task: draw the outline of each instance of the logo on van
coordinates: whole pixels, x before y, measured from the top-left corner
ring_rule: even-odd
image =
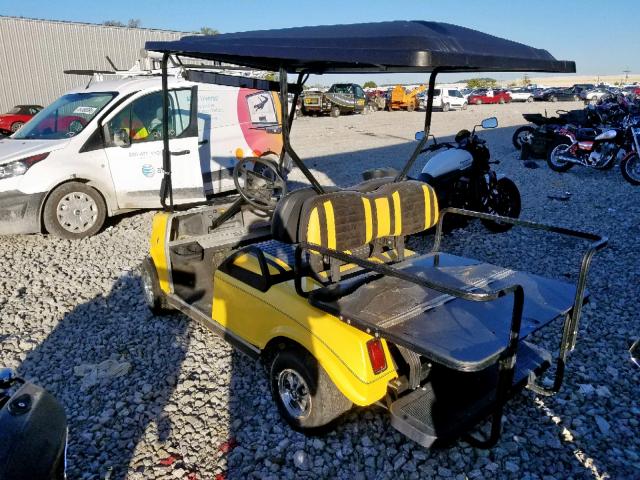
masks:
[[[144,164],[142,167],[142,174],[147,177],[153,177],[155,173],[155,169],[152,165],[148,164]]]

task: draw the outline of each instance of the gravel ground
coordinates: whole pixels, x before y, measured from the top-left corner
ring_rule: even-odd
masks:
[[[191,479],[261,478],[505,478],[524,479],[639,478],[640,464],[638,370],[631,367],[626,351],[632,339],[640,335],[640,321],[636,310],[640,264],[633,252],[640,251],[638,191],[624,181],[617,168],[607,173],[578,168],[564,174],[552,173],[542,161],[539,169],[524,169],[510,145],[513,128],[522,122],[521,113],[556,108],[578,108],[578,104],[515,104],[494,106],[474,106],[465,111],[434,114],[434,133],[439,136],[453,135],[460,128],[470,128],[485,116],[496,114],[501,126],[485,133],[494,157],[502,161],[497,170],[512,177],[522,190],[524,218],[598,232],[610,236],[610,247],[595,257],[588,282],[593,302],[584,311],[577,347],[570,359],[565,385],[557,397],[539,397],[527,391],[507,404],[502,441],[492,450],[477,450],[460,441],[449,448],[427,451],[396,432],[381,409],[355,409],[333,432],[321,438],[308,438],[289,429],[280,418],[271,399],[263,369],[234,351],[224,341],[178,314],[155,318],[145,308],[136,267],[147,252],[151,212],[115,218],[101,234],[75,243],[41,235],[0,237],[0,313],[0,362],[53,392],[64,404],[70,423],[69,478]],[[380,112],[366,116],[299,119],[294,127],[294,143],[323,181],[344,185],[357,182],[361,171],[374,166],[400,166],[411,150],[414,131],[419,129],[424,116],[417,112]],[[504,235],[491,235],[476,225],[448,236],[445,249],[556,277],[576,279],[579,252],[572,243],[514,230]],[[551,349],[558,345],[559,324],[536,337]],[[430,247],[431,236],[412,241],[413,247],[421,250]],[[570,201],[549,200],[547,194],[571,192]],[[111,367],[111,375],[100,375]]]

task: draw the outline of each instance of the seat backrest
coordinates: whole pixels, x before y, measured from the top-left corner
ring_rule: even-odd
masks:
[[[429,229],[437,223],[439,214],[435,192],[428,184],[410,180],[384,184],[373,192],[341,191],[312,196],[306,199],[302,207],[298,235],[299,241],[341,251],[353,251],[384,237],[402,237]]]

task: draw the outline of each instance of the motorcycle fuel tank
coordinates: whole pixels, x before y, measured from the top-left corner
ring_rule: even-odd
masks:
[[[470,167],[473,162],[473,157],[468,151],[455,148],[442,151],[431,157],[424,167],[422,173],[431,176],[433,179],[457,170],[463,170]]]

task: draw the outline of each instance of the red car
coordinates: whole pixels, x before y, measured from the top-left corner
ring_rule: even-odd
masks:
[[[512,99],[508,92],[504,90],[480,90],[482,91],[477,91],[471,94],[468,99],[468,103],[471,104],[481,105],[482,104],[510,103]]]
[[[37,105],[19,105],[14,107],[8,112],[4,114],[0,114],[0,132],[11,134],[18,130],[23,124],[27,122],[44,107]]]

